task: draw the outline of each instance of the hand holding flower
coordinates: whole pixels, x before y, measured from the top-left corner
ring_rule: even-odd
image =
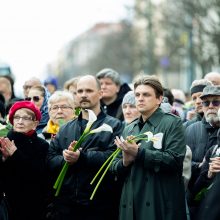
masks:
[[[75,151],[73,151],[74,146],[76,145],[77,141],[73,141],[68,148],[69,149],[65,149],[63,152],[63,156],[65,161],[70,165],[71,165],[77,162],[79,158],[80,154],[80,151],[78,149]]]
[[[135,159],[137,155],[140,144],[135,143],[141,140],[157,142],[158,138],[154,136],[152,132],[148,131],[149,132],[142,133],[135,136],[127,136],[125,141],[122,135],[120,138],[116,136],[115,143],[118,148],[114,151],[104,163],[98,171],[90,183],[92,185],[100,174],[101,174],[102,171],[105,167],[105,169],[94,189],[90,199],[91,200],[93,199],[98,188],[103,179],[114,160],[119,154],[122,150],[123,158],[123,166],[127,166],[132,163]]]
[[[91,130],[93,123],[98,119],[93,111],[88,109],[88,111],[87,109],[89,119],[85,129],[80,137],[78,141],[72,141],[67,149],[63,151],[63,155],[65,162],[59,175],[60,176],[58,176],[53,188],[56,190],[55,196],[58,196],[64,180],[66,174],[69,166],[77,162],[79,158],[80,154],[81,145],[86,138],[90,135],[105,131],[106,132],[113,132],[112,128],[108,125],[104,123],[99,127],[95,129]]]
[[[130,136],[125,139],[127,140],[125,140],[121,137],[122,138],[116,137],[115,142],[116,146],[122,150],[123,160],[123,165],[125,166],[129,166],[135,159],[137,155],[139,146],[132,140],[133,138],[133,136]]]

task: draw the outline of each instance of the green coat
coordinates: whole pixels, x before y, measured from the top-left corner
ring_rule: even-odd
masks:
[[[186,150],[186,146],[184,138],[184,134],[181,119],[169,113],[165,113],[158,108],[143,126],[140,131],[139,125],[141,122],[141,118],[135,121],[125,128],[123,135],[124,139],[129,135],[136,135],[150,130],[154,135],[159,133],[163,133],[161,149],[155,149],[153,141],[142,141],[135,162],[128,168],[123,167],[121,158],[117,158],[114,162],[111,168],[117,175],[126,174],[126,177],[122,192],[120,206],[120,220],[186,220],[185,207],[185,198],[183,181],[182,176],[183,161]]]

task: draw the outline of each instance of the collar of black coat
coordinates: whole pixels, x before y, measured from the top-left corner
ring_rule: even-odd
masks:
[[[99,114],[97,116],[97,120],[100,119],[104,118],[106,115],[104,112],[102,107],[99,109],[101,110]],[[78,117],[78,120],[81,121],[82,121],[82,112],[81,112]]]
[[[165,113],[160,109],[162,108],[157,108],[155,112],[144,122],[142,118],[142,115],[139,119],[138,123],[141,127],[142,126],[146,123],[150,123],[152,126],[157,127],[157,126],[160,122],[162,118]]]

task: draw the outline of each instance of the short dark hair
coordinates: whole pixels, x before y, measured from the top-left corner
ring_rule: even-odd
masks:
[[[147,85],[153,88],[155,92],[157,98],[160,98],[158,97],[163,96],[163,89],[162,85],[156,76],[145,76],[138,78],[134,83],[134,89],[135,89],[140,85]]]

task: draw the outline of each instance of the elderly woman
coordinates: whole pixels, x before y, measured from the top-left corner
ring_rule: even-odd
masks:
[[[74,108],[75,110],[74,99],[72,95],[72,94],[66,91],[55,91],[50,97],[48,101],[49,116],[49,120],[46,127],[43,130],[42,134],[45,139],[49,142],[50,142],[51,138],[52,137],[59,131],[59,127],[65,123],[69,121],[75,117],[75,113]]]
[[[3,183],[4,191],[6,194],[11,210],[12,215],[10,219],[15,220],[38,220],[43,219],[42,216],[45,203],[45,198],[47,186],[46,161],[46,157],[49,145],[46,141],[38,137],[35,130],[41,119],[41,114],[39,109],[30,101],[21,101],[15,103],[11,108],[9,114],[9,122],[13,125],[13,129],[7,134],[7,137],[0,138],[0,145],[1,157],[0,161],[2,170],[1,172]]]
[[[140,114],[136,107],[136,104],[134,91],[130,91],[125,94],[125,95],[122,102],[122,110],[124,118],[125,123],[126,125],[129,124],[136,119],[140,117]]]

